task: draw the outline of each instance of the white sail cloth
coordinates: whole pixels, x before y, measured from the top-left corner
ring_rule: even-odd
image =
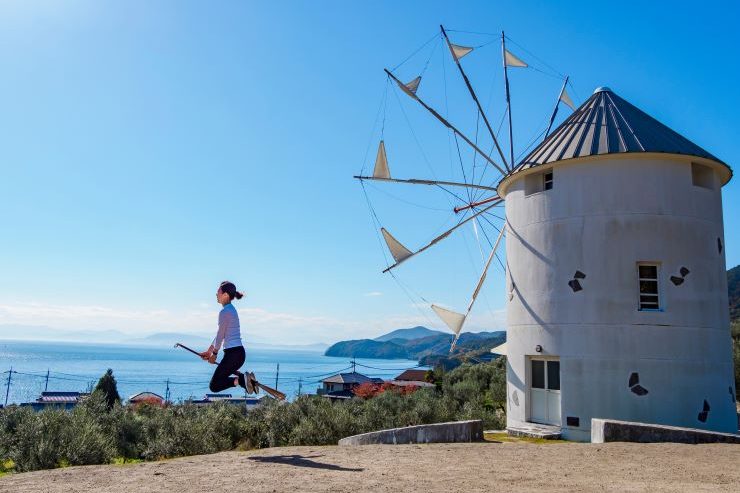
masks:
[[[473,51],[473,48],[454,44],[450,43],[449,46],[454,58],[457,60],[459,60],[468,54]]]
[[[564,87],[563,90],[560,96],[559,100],[570,107],[573,111],[577,108],[576,107],[566,90]]]
[[[374,170],[373,175],[374,178],[389,179],[391,178],[387,160],[386,152],[383,139],[381,140],[378,148]]]
[[[411,251],[409,250],[391,235],[385,228],[381,228],[381,231],[388,247],[397,264],[413,255]]]
[[[417,91],[421,80],[421,75],[409,82],[399,86],[403,89],[409,96],[415,97]]]
[[[511,67],[528,67],[528,64],[513,54],[508,50],[504,48],[504,54],[505,62],[506,66]]]
[[[448,327],[454,332],[456,336],[459,335],[464,323],[466,316],[462,314],[449,310],[433,304],[431,307]]]

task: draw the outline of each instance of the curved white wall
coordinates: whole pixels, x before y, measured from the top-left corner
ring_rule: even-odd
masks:
[[[632,154],[599,156],[557,163],[530,170],[537,173],[552,168],[554,188],[525,196],[526,171],[503,183],[509,229],[506,242],[509,300],[507,304],[509,370],[508,374],[508,423],[511,427],[529,421],[528,356],[557,356],[561,362],[561,412],[564,437],[588,440],[591,418],[610,418],[736,432],[735,392],[731,353],[724,245],[720,253],[717,238],[724,244],[719,176],[714,172],[714,190],[692,185],[691,158],[670,155]],[[650,260],[660,264],[661,312],[638,311],[637,263]],[[639,397],[627,385],[633,371],[639,373],[639,383],[649,392]],[[577,270],[585,273],[581,291],[574,292],[568,284]],[[690,272],[679,287],[670,281],[685,266]],[[706,399],[710,407],[705,423],[698,419]],[[566,417],[578,417],[579,426],[567,426]]]

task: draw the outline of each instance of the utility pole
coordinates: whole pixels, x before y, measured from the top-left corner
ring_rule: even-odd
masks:
[[[170,401],[170,389],[169,384],[170,380],[168,378],[166,381],[165,404]]]
[[[5,399],[4,406],[7,407],[9,395],[9,393],[12,377],[13,370],[11,365],[11,367],[8,373],[7,387]]]
[[[276,391],[278,388],[279,374],[279,370],[280,366],[278,362],[277,365],[276,374],[275,387]]]
[[[44,391],[46,392],[48,389],[48,383],[49,379],[50,371],[48,368],[47,371],[45,382],[45,387]]]
[[[354,357],[353,357],[350,363],[351,363],[352,368],[352,372],[355,373],[356,371],[356,361]]]
[[[298,396],[300,396],[302,391],[302,378],[299,378],[299,385],[298,392]]]

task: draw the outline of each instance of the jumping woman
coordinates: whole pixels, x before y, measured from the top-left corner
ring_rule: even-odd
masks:
[[[217,300],[223,307],[219,313],[217,334],[209,348],[205,351],[199,354],[202,359],[214,364],[223,343],[224,351],[223,357],[213,374],[209,387],[212,392],[217,393],[229,388],[240,386],[246,389],[248,393],[255,393],[253,382],[254,377],[252,373],[244,374],[238,371],[245,361],[245,353],[240,334],[240,325],[237,311],[231,302],[235,299],[241,299],[244,294],[236,290],[236,286],[227,280],[220,284],[216,295]]]

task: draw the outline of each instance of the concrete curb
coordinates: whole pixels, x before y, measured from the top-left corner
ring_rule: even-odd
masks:
[[[342,446],[359,445],[384,444],[444,443],[481,441],[483,437],[483,425],[481,420],[463,421],[412,426],[378,431],[347,437],[339,440],[338,445]]]
[[[655,443],[666,442],[692,444],[709,443],[731,443],[740,444],[740,435],[736,434],[716,432],[706,430],[660,425],[593,418],[591,428],[591,443],[622,442]]]

